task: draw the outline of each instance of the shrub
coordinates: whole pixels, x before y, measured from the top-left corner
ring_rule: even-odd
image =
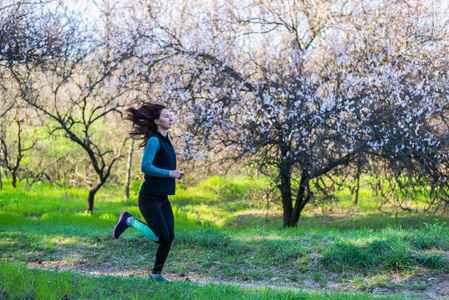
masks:
[[[434,269],[438,269],[442,267],[446,264],[444,261],[442,256],[438,254],[434,253],[419,253],[416,258],[416,261],[424,266],[428,268]]]
[[[330,268],[336,270],[340,270],[346,267],[357,269],[366,269],[372,266],[374,263],[373,257],[364,249],[362,247],[355,245],[350,242],[341,240],[341,241],[334,244],[325,251],[320,261]]]
[[[398,238],[399,239],[393,239],[389,241],[389,246],[388,250],[382,258],[383,264],[385,268],[390,269],[398,270],[399,271],[411,268],[414,264],[414,260],[410,250],[411,246],[409,243]]]
[[[367,248],[370,253],[375,254],[383,254],[387,252],[389,247],[388,241],[383,239],[376,239],[367,244]]]

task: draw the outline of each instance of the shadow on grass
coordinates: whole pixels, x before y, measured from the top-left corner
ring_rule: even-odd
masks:
[[[420,214],[411,215],[406,213],[396,216],[392,214],[382,214],[373,214],[348,217],[338,217],[318,215],[316,216],[301,216],[296,227],[300,230],[304,229],[311,230],[329,230],[338,231],[361,230],[371,229],[374,230],[381,230],[389,227],[405,229],[411,229],[420,228],[427,224],[432,224],[438,221],[449,223],[449,218],[441,217],[437,217]],[[244,212],[233,216],[226,219],[224,226],[232,228],[248,228],[258,226],[264,226],[272,228],[282,228],[282,214],[272,214],[267,216],[264,212],[255,212]]]

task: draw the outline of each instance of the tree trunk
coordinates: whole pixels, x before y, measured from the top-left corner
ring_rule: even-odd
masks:
[[[94,201],[95,195],[98,190],[98,188],[94,188],[89,190],[88,200],[87,211],[90,215],[91,214],[93,213],[94,205]]]
[[[285,227],[289,226],[289,222],[291,217],[293,208],[292,203],[292,197],[291,190],[290,177],[286,178],[283,175],[281,178],[281,191],[283,210],[283,227]]]
[[[380,178],[380,177],[376,179],[376,186],[375,195],[378,196],[380,191],[381,195],[383,194],[382,181]]]
[[[17,171],[19,167],[22,157],[22,145],[21,134],[22,130],[21,123],[18,119],[16,119],[17,127],[18,125],[17,136],[17,153],[16,162],[15,166],[11,168],[12,181],[12,185],[15,189],[17,186]]]
[[[12,170],[11,171],[11,176],[12,180],[11,183],[14,189],[15,188],[17,187],[17,174],[15,169],[14,169]]]
[[[283,227],[289,226],[289,222],[291,217],[293,208],[292,204],[291,181],[291,163],[287,162],[282,162],[280,169],[280,173],[281,181],[280,187],[283,209]]]
[[[0,190],[3,189],[2,177],[2,173],[3,169],[4,168],[0,167]]]
[[[291,217],[289,221],[289,226],[293,227],[297,225],[301,212],[305,206],[309,201],[311,197],[310,190],[309,192],[308,185],[308,172],[304,171],[301,173],[300,184],[298,191],[295,204]],[[307,188],[307,192],[306,194],[306,190]]]
[[[355,184],[353,192],[353,196],[352,203],[353,205],[357,205],[358,201],[359,192],[360,180],[360,172],[361,166],[359,161],[357,164],[355,178]]]
[[[127,170],[126,174],[125,191],[125,199],[129,199],[130,182],[132,165],[133,149],[134,145],[134,141],[133,139],[128,153]]]

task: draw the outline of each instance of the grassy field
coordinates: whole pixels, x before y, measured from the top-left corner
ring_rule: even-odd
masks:
[[[255,181],[242,176],[228,178],[212,177],[194,187],[179,187],[176,197],[171,198],[176,220],[176,237],[164,271],[166,277],[175,283],[169,286],[149,282],[147,276],[153,262],[157,245],[143,238],[133,228],[126,231],[119,240],[112,240],[112,229],[121,210],[126,209],[138,218],[142,219],[137,207],[137,193],[140,185],[136,182],[130,199],[124,200],[122,191],[106,188],[100,191],[96,201],[93,215],[85,215],[87,193],[85,189],[56,187],[42,183],[13,189],[6,182],[0,196],[0,298],[28,299],[174,299],[307,299],[438,298],[449,297],[449,266],[449,234],[445,217],[406,212],[384,206],[379,210],[379,201],[363,184],[358,206],[352,206],[350,192],[338,191],[338,203],[308,206],[296,228],[281,229],[281,212],[279,204],[268,202],[261,190],[268,183],[262,179]]]

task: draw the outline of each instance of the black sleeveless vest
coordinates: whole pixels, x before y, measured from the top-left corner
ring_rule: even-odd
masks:
[[[176,170],[176,155],[173,146],[168,137],[165,137],[158,132],[153,135],[159,139],[160,146],[160,150],[156,154],[153,161],[153,165],[158,168],[169,170]],[[175,187],[176,185],[175,178],[165,178],[150,176],[145,174],[145,180],[141,188],[140,193],[144,194],[161,195],[175,195]]]

